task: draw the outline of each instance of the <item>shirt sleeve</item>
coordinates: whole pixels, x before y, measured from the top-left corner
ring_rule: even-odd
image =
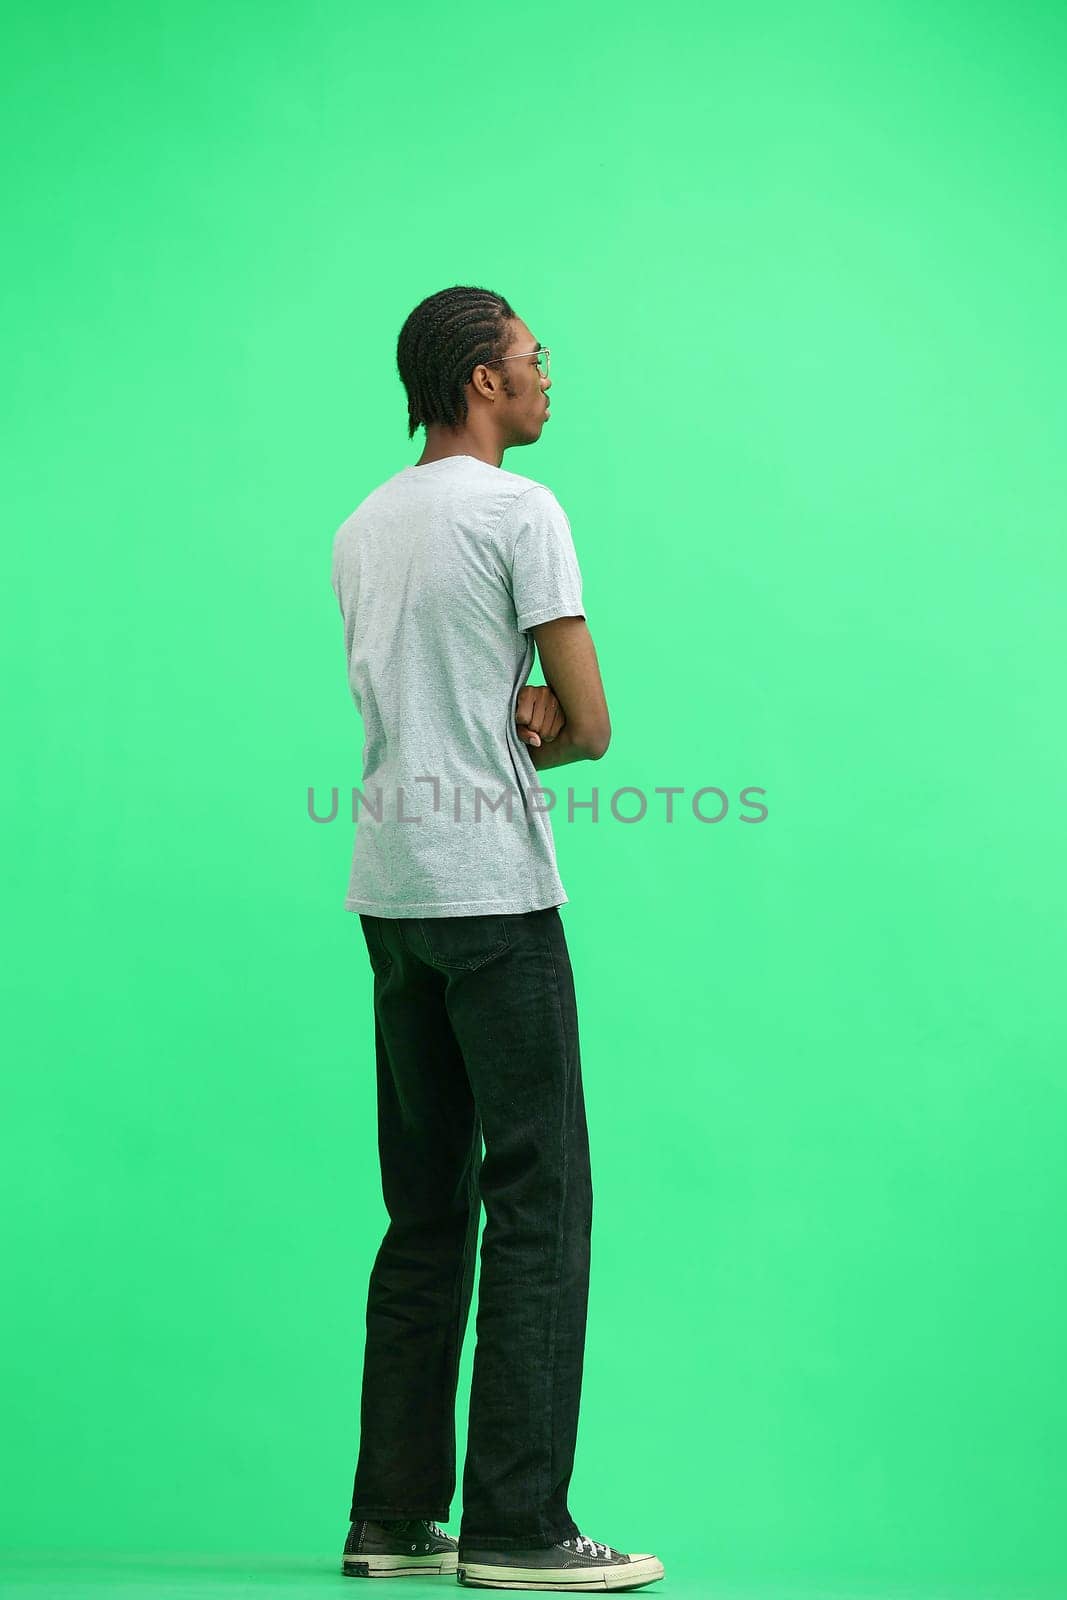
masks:
[[[563,616],[585,617],[582,593],[582,579],[568,519],[555,495],[545,485],[536,485],[519,496],[507,517],[509,533],[506,548],[517,627],[521,631]]]

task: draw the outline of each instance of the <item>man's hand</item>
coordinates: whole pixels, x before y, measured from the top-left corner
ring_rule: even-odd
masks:
[[[518,693],[515,716],[517,733],[524,743],[535,747],[555,739],[565,725],[565,718],[559,702],[549,687],[525,685]]]

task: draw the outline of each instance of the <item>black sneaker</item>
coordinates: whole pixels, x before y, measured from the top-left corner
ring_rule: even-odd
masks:
[[[341,1570],[343,1575],[362,1578],[456,1574],[458,1541],[450,1537],[431,1520],[384,1521],[364,1520],[352,1522],[345,1543]]]
[[[633,1589],[664,1577],[664,1564],[653,1554],[623,1554],[611,1547],[578,1534],[546,1548],[497,1552],[463,1547],[459,1554],[457,1577],[462,1585],[485,1588],[565,1591],[616,1590]]]

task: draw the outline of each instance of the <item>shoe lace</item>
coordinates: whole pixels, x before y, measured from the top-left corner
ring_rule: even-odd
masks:
[[[617,1553],[609,1545],[600,1543],[578,1533],[574,1537],[574,1544],[579,1554],[588,1554],[595,1557],[600,1553],[606,1558],[612,1557]],[[588,1545],[588,1551],[584,1548]]]
[[[448,1537],[444,1530],[433,1521],[424,1518],[426,1526],[433,1535],[440,1537]]]

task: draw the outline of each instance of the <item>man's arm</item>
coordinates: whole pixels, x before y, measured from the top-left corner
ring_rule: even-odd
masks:
[[[562,731],[554,738],[537,746],[526,746],[533,765],[540,770],[583,759],[599,760],[610,744],[611,726],[595,648],[585,618],[571,615],[542,623],[532,629],[545,679],[560,703],[566,720]]]

